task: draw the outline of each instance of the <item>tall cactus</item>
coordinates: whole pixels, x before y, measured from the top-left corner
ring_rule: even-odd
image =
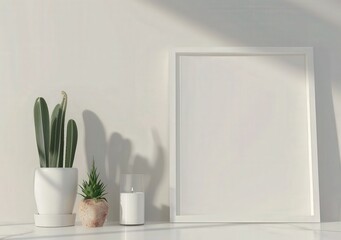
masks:
[[[67,96],[65,92],[62,92],[63,96],[62,103],[56,105],[52,113],[51,120],[51,126],[50,123],[48,108],[45,100],[41,97],[37,98],[34,108],[34,117],[36,134],[36,138],[41,167],[63,167],[63,162],[65,167],[72,167],[74,160],[78,136],[77,126],[74,120],[69,120],[67,128],[67,137],[65,159],[65,164],[64,161],[64,129],[65,115],[67,103]]]

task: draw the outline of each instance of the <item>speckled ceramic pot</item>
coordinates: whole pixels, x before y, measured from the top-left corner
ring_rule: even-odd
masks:
[[[102,227],[106,219],[108,212],[109,207],[108,203],[104,200],[86,199],[87,200],[82,200],[79,205],[79,211],[78,213],[81,220],[83,226],[88,227]]]

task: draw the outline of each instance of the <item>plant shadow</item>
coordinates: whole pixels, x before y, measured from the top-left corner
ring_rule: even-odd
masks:
[[[92,111],[86,109],[83,113],[83,117],[85,129],[85,143],[86,161],[87,169],[89,170],[94,159],[102,180],[107,187],[107,193],[106,198],[109,204],[109,212],[107,221],[112,222],[119,220],[120,210],[120,174],[129,173],[141,173],[145,175],[145,219],[151,221],[169,218],[169,208],[164,206],[160,209],[155,202],[155,198],[165,171],[165,156],[164,149],[161,143],[160,139],[156,130],[151,130],[151,134],[154,141],[154,155],[152,160],[139,154],[133,154],[133,142],[118,132],[114,132],[110,133],[108,141],[104,126],[100,118]]]

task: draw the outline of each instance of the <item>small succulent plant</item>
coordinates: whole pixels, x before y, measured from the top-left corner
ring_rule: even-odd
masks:
[[[92,168],[90,172],[89,174],[88,172],[88,181],[83,180],[83,182],[80,186],[82,193],[78,193],[85,199],[89,199],[102,200],[100,199],[107,201],[105,197],[103,197],[107,194],[105,191],[105,187],[106,187],[103,182],[99,179],[99,173],[97,172],[97,168],[95,167],[95,163],[93,160]]]

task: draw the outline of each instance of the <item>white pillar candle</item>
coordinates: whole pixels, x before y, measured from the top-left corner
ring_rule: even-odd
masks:
[[[124,192],[120,193],[120,224],[125,225],[137,225],[144,224],[144,192],[135,192],[131,191],[133,192]]]

